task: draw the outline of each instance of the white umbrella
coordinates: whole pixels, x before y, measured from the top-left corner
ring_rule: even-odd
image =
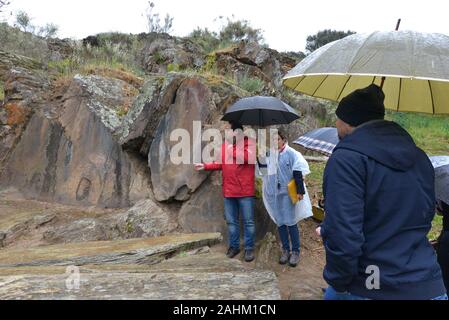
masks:
[[[283,78],[284,85],[288,87],[311,96],[338,101],[353,91],[367,86],[372,83],[380,85],[384,76],[383,90],[385,94],[385,108],[397,111],[430,113],[435,114],[449,114],[449,36],[441,34],[406,31],[399,31],[381,32],[377,31],[369,34],[355,34],[328,44],[315,51],[304,59]]]

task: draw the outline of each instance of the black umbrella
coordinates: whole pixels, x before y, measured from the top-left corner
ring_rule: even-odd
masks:
[[[228,109],[222,120],[229,121],[234,121],[244,125],[257,125],[263,127],[273,125],[287,124],[299,118],[298,113],[290,106],[279,99],[274,97],[262,96],[256,96],[245,98],[239,100]]]
[[[435,169],[435,191],[437,200],[439,200],[449,204],[449,156],[431,156],[430,159]]]
[[[333,150],[339,141],[337,129],[332,127],[325,127],[321,128],[315,129],[306,133],[293,142],[294,144],[298,144],[306,149],[318,152],[330,156]]]

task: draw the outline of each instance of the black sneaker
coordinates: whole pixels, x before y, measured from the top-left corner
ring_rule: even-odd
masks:
[[[249,250],[245,250],[245,254],[244,259],[246,262],[250,262],[254,260],[255,259],[254,250],[250,249]]]
[[[240,249],[230,247],[227,252],[226,255],[229,258],[233,258],[240,253]]]

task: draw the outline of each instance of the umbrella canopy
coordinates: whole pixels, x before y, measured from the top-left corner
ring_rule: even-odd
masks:
[[[449,165],[445,165],[435,169],[435,188],[436,198],[446,203],[447,204],[449,204]]]
[[[318,128],[308,132],[301,136],[296,140],[292,143],[300,145],[306,149],[314,151],[319,152],[327,156],[331,155],[333,150],[339,141],[337,129],[332,127],[326,127],[322,128]]]
[[[383,90],[385,94],[385,105],[387,109],[403,112],[419,112],[435,114],[449,114],[449,36],[438,34],[422,33],[410,31],[392,31],[390,32],[374,32],[370,34],[355,34],[328,44],[315,51],[304,59],[283,78],[284,85],[288,87],[311,96],[338,101],[353,91],[367,86],[373,83],[380,85],[384,76]]]
[[[449,156],[431,156],[430,159],[435,170],[435,191],[437,199],[443,201],[449,205]]]
[[[449,165],[449,156],[430,156],[429,158],[431,161],[434,168],[437,168],[445,165]]]
[[[255,96],[253,97],[244,98],[239,100],[228,109],[222,120],[229,121],[236,121],[243,125],[257,125],[262,127],[272,125],[287,124],[299,118],[298,114],[292,107],[275,97],[261,96]]]

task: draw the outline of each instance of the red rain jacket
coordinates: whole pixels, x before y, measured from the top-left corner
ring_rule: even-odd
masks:
[[[228,197],[232,198],[239,197],[249,197],[255,195],[255,174],[256,146],[255,142],[252,138],[244,137],[244,144],[240,141],[235,144],[232,144],[227,141],[224,142],[221,147],[221,162],[217,161],[212,163],[204,163],[204,169],[209,171],[216,170],[222,170],[223,183],[222,187],[224,197]]]

